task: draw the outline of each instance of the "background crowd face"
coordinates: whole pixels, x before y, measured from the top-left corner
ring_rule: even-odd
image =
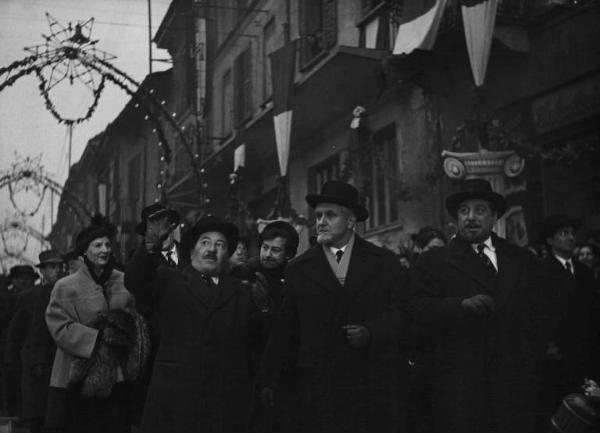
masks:
[[[597,258],[593,250],[590,246],[584,245],[579,249],[578,256],[578,261],[583,264],[591,268],[593,268],[596,264]]]
[[[45,281],[50,284],[54,284],[57,280],[63,276],[64,265],[61,263],[47,263],[42,266],[39,269]]]
[[[493,209],[488,201],[477,199],[463,201],[458,208],[457,213],[457,223],[459,236],[470,243],[479,243],[485,241],[490,235],[493,227],[497,220],[497,212]]]
[[[17,277],[12,279],[12,282],[13,286],[19,290],[28,290],[33,288],[36,280],[36,278],[32,276],[28,275],[21,275]]]
[[[191,252],[191,265],[197,270],[202,273],[213,276],[219,275],[228,259],[227,251],[228,251],[227,239],[221,232],[206,232],[201,234],[199,238]]]
[[[112,251],[112,247],[110,241],[108,237],[101,237],[93,240],[88,246],[84,254],[90,262],[96,266],[102,267],[106,266],[109,262]]]
[[[348,209],[340,205],[328,203],[320,203],[315,208],[317,236],[317,242],[322,245],[334,247],[340,247],[346,244],[350,238],[356,222],[354,214]]]
[[[245,244],[240,241],[237,245],[236,249],[230,258],[230,264],[233,266],[240,266],[246,264],[248,260],[248,250]]]
[[[575,229],[572,227],[562,227],[555,231],[553,235],[545,239],[552,249],[554,253],[562,257],[571,258],[575,250],[576,244],[575,233]]]
[[[276,237],[272,239],[266,239],[262,242],[260,252],[260,261],[263,266],[268,269],[274,269],[284,265],[288,259],[287,250],[287,240],[282,237]]]

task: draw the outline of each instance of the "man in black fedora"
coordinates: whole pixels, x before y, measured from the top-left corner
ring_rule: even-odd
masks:
[[[187,264],[181,268],[162,266],[161,249],[164,240],[177,225],[165,215],[158,218],[148,218],[144,243],[135,252],[125,272],[125,286],[136,298],[136,304],[156,313],[160,335],[141,423],[141,430],[146,433],[172,431],[179,432],[217,431],[224,433],[247,432],[253,392],[251,354],[255,353],[255,335],[261,335],[269,305],[265,303],[266,297],[242,286],[239,280],[227,274],[227,263],[238,242],[238,231],[236,226],[212,216],[203,217],[182,235],[181,258]]]
[[[19,384],[12,382],[16,390],[8,393],[18,397],[20,387],[20,411],[19,416],[29,427],[32,432],[37,432],[41,431],[46,410],[51,367],[54,359],[55,344],[48,330],[45,320],[45,312],[49,302],[51,292],[56,282],[64,273],[64,264],[62,256],[56,250],[44,250],[39,255],[39,262],[36,266],[41,274],[40,283],[32,289],[21,292],[17,299],[14,315],[11,320],[7,335],[7,341],[4,359],[8,370],[14,372],[14,378],[20,380]]]
[[[542,305],[533,274],[532,256],[526,250],[508,243],[493,232],[494,225],[506,210],[506,202],[503,196],[494,192],[488,182],[482,179],[469,179],[461,182],[458,190],[446,198],[446,209],[457,221],[458,233],[445,247],[433,249],[421,255],[414,268],[411,308],[416,324],[432,330],[437,388],[434,418],[436,433],[499,433],[532,432],[536,414],[533,378],[536,349],[534,333],[540,326]]]
[[[539,239],[549,247],[550,253],[539,265],[539,274],[549,314],[549,322],[545,344],[544,377],[545,393],[545,408],[549,417],[553,413],[567,394],[580,391],[585,379],[600,377],[599,340],[599,315],[598,300],[594,292],[594,282],[591,270],[574,259],[576,241],[575,234],[582,222],[563,214],[557,214],[547,217],[543,222]]]
[[[177,225],[180,220],[180,216],[178,212],[159,203],[155,203],[144,208],[141,213],[141,221],[135,228],[136,233],[144,237],[145,237],[147,233],[148,221],[156,221],[163,218],[166,218],[169,224]],[[161,249],[161,253],[163,264],[168,266],[175,267],[179,266],[179,258],[180,254],[179,249],[179,244],[174,238],[174,231],[171,231],[164,241]]]
[[[322,186],[321,193],[308,195],[306,201],[315,211],[316,220],[317,244],[291,262],[286,269],[283,302],[264,356],[261,381],[265,386],[262,396],[265,406],[272,406],[277,398],[283,363],[292,358],[297,400],[288,420],[295,432],[318,433],[354,432],[359,433],[395,431],[399,418],[398,393],[403,389],[398,381],[402,364],[399,339],[405,328],[404,301],[407,290],[407,278],[392,252],[376,246],[360,238],[355,231],[357,223],[368,219],[368,210],[359,203],[357,190],[351,185],[338,181],[329,181]]]

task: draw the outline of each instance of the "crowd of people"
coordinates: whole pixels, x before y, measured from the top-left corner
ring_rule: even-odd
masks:
[[[338,181],[325,182],[319,193],[305,197],[315,216],[315,237],[310,248],[298,256],[299,236],[293,225],[279,219],[261,230],[257,246],[239,235],[238,227],[215,216],[204,216],[183,233],[179,242],[173,234],[181,222],[179,214],[159,203],[144,207],[136,230],[141,240],[125,267],[116,263],[111,250],[116,229],[102,218],[96,218],[76,236],[74,249],[64,256],[53,250],[41,251],[37,271],[29,265],[14,265],[0,294],[1,405],[4,415],[17,418],[32,433],[140,432],[211,433],[518,433],[561,431],[564,423],[600,429],[600,293],[598,244],[591,238],[576,246],[576,232],[582,223],[565,215],[551,215],[542,223],[536,248],[519,248],[493,233],[493,227],[506,210],[506,200],[483,179],[469,179],[445,199],[447,211],[456,220],[457,232],[449,240],[439,228],[425,227],[412,236],[413,248],[401,256],[360,238],[355,227],[370,216],[353,185]],[[567,396],[579,392],[574,419],[555,415]]]

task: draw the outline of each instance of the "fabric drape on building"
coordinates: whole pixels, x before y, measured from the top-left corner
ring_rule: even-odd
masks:
[[[463,0],[461,6],[462,15],[466,41],[474,82],[477,87],[481,87],[484,83],[491,47],[493,37],[496,13],[498,0]]]
[[[276,143],[281,175],[285,176],[287,171],[291,140],[292,114],[292,97],[293,93],[296,53],[296,42],[292,41],[270,54],[272,75],[273,91],[273,102],[274,124]]]
[[[431,50],[434,45],[445,8],[447,0],[406,0],[403,7],[402,22],[398,29],[393,51],[393,55],[405,54],[409,54],[416,49]]]

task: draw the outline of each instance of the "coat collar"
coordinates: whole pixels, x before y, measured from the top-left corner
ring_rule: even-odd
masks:
[[[515,285],[515,280],[519,277],[518,268],[518,264],[512,256],[507,252],[505,241],[492,232],[491,238],[496,251],[498,267],[498,275],[496,279],[486,274],[484,267],[481,266],[480,259],[473,249],[470,243],[458,237],[453,238],[448,245],[449,256],[448,260],[450,265],[454,267],[469,278],[475,281],[483,290],[487,294],[494,298],[498,307],[505,303],[510,292],[510,288]]]
[[[220,308],[223,305],[236,293],[236,287],[231,277],[224,275],[220,275],[218,285],[209,288],[206,283],[202,278],[202,274],[190,264],[183,269],[183,275],[186,280],[186,288],[195,299],[213,311]],[[215,300],[213,290],[217,291]]]
[[[328,262],[322,247],[319,245],[314,246],[296,260],[304,275],[320,287],[334,292],[339,295],[345,294],[343,293],[358,291],[367,286],[365,282],[379,269],[381,262],[380,258],[381,252],[379,248],[364,240],[356,234],[344,287],[340,285]]]

